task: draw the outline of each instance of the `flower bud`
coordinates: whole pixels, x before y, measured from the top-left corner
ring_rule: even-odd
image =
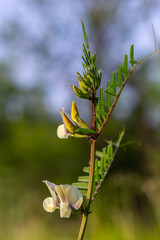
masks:
[[[85,84],[85,83],[79,80],[79,84],[80,88],[81,89],[83,93],[88,93],[88,89],[87,91],[88,88]]]
[[[75,132],[77,128],[69,119],[65,114],[66,113],[62,113],[62,118],[63,116],[64,123],[67,129],[70,133],[74,133]]]
[[[97,76],[97,77],[96,81],[95,86],[96,91],[100,86],[102,74],[102,72],[103,71],[99,70]]]
[[[79,118],[79,113],[76,105],[74,101],[72,103],[71,113],[71,117],[74,122],[78,116]]]
[[[78,86],[72,85],[73,90],[76,95],[80,98],[89,99],[90,98],[88,94],[83,92],[82,91],[82,90],[77,87]]]
[[[88,128],[86,129],[90,128],[87,123],[84,122],[79,116],[78,110],[76,105],[74,101],[72,103],[71,113],[71,117],[74,122],[80,127],[83,128]]]

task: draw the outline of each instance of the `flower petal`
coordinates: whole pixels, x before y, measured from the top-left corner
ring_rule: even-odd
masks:
[[[54,205],[54,202],[52,197],[47,197],[43,202],[43,207],[45,211],[50,212],[54,212],[56,208]]]
[[[55,190],[60,200],[60,202],[67,203],[68,203],[67,198],[66,200],[65,193],[63,191],[62,186],[64,185],[55,185]],[[69,184],[68,186],[70,186]]]
[[[55,184],[46,180],[43,180],[43,181],[47,186],[52,196],[52,198],[55,194],[55,188],[54,190]]]
[[[74,133],[77,128],[73,123],[69,115],[70,114],[65,113],[64,108],[58,108],[58,112],[59,112],[62,118],[64,124],[64,128],[67,134],[70,133],[68,134],[73,133]]]
[[[71,204],[71,207],[75,210],[79,209],[81,206],[83,202],[83,196],[81,196],[78,200],[77,202]]]
[[[77,128],[72,122],[66,115],[65,113],[62,113],[63,118],[65,126],[70,133],[74,133],[75,132]]]
[[[53,203],[56,208],[60,206],[60,201],[58,197],[55,192],[55,187],[56,185],[55,184],[50,182],[46,180],[47,181],[43,181],[47,186],[51,194],[53,201]]]
[[[65,203],[61,202],[60,205],[60,217],[63,218],[64,217],[65,218],[69,218],[71,214],[71,209],[68,203]]]
[[[63,115],[65,112],[64,108],[59,108],[57,109],[59,113],[61,116],[64,126],[64,128],[67,134],[68,131],[65,125],[64,118],[63,120]]]
[[[65,192],[65,195],[70,205],[71,206],[75,209],[81,208],[80,207],[83,202],[83,197],[79,189],[78,190],[75,186],[71,185],[63,185],[64,189],[63,191]]]
[[[56,184],[55,189],[60,199],[63,203],[68,203],[70,207],[76,210],[80,208],[80,207],[83,202],[83,197],[80,191],[75,186],[71,185],[63,185],[57,186]]]
[[[71,113],[71,117],[72,119],[79,127],[89,129],[90,128],[88,124],[83,121],[79,116],[78,110],[76,105],[74,101],[72,103]]]
[[[57,131],[57,136],[62,139],[67,139],[68,137],[68,135],[64,124],[62,124],[58,126]]]
[[[63,121],[63,116],[62,115],[65,111],[64,112],[64,108],[58,108],[58,112],[59,112],[62,118]]]

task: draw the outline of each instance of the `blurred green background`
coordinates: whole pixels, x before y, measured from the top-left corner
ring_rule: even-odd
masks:
[[[80,18],[84,19],[92,51],[97,51],[97,63],[103,72],[103,78],[102,85],[105,86],[106,80],[111,78],[113,70],[117,69],[118,64],[122,63],[124,54],[129,52],[130,44],[135,43],[135,57],[138,61],[154,50],[153,32],[150,21],[153,21],[158,42],[160,38],[159,25],[160,4],[158,0],[139,0],[132,1],[122,0],[106,1],[100,0],[76,1],[26,0],[22,1],[14,0],[2,0],[0,8],[0,240],[19,240],[76,239],[80,224],[80,216],[73,215],[70,219],[60,219],[58,210],[53,214],[45,213],[42,207],[42,202],[49,194],[48,190],[42,181],[46,179],[57,184],[74,183],[82,172],[82,168],[88,164],[89,158],[89,143],[83,139],[77,139],[59,140],[56,135],[56,129],[61,120],[56,107],[65,107],[69,113],[72,100],[76,100],[81,116],[90,123],[90,105],[83,100],[79,100],[73,95],[70,84],[76,84],[76,72],[82,70],[81,64],[82,46],[83,37],[80,22]],[[134,74],[125,89],[103,134],[97,143],[97,151],[105,145],[104,139],[116,139],[124,123],[126,127],[124,142],[134,140],[139,142],[120,149],[105,181],[92,207],[93,214],[90,214],[85,239],[134,240],[158,240],[160,235],[160,76],[160,57],[156,55],[145,62]]]

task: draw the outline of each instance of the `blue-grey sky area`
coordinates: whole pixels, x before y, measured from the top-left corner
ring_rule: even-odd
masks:
[[[160,40],[160,19],[159,15],[160,11],[160,1],[138,0],[130,1],[124,0],[119,1],[115,0],[111,1],[96,1],[52,0],[1,0],[0,11],[0,60],[10,65],[13,80],[23,87],[28,88],[37,85],[41,86],[45,89],[46,95],[45,101],[48,108],[52,113],[59,107],[63,106],[68,108],[71,103],[73,96],[72,90],[69,84],[76,84],[76,71],[82,71],[81,61],[83,36],[81,30],[80,17],[84,20],[90,41],[91,49],[97,52],[97,56],[103,72],[103,80],[105,81],[111,77],[112,73],[123,60],[124,53],[129,53],[130,44],[134,43],[136,51],[135,54],[138,60],[154,50],[154,41],[151,20],[154,25],[157,39]],[[129,85],[121,100],[122,108],[128,114],[140,98],[136,92]],[[159,68],[156,68],[155,74],[159,72]],[[127,97],[129,101],[123,101]],[[98,26],[103,21],[100,28]]]

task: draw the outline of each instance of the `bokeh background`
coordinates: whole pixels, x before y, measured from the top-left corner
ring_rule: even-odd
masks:
[[[42,180],[47,179],[57,184],[75,182],[78,176],[82,174],[82,168],[88,164],[89,158],[89,145],[87,140],[78,139],[59,140],[56,135],[56,129],[61,120],[56,107],[65,107],[69,113],[72,100],[76,100],[81,116],[90,123],[90,105],[83,100],[76,99],[69,84],[76,84],[76,71],[82,72],[81,60],[83,39],[80,18],[84,20],[88,34],[92,52],[97,51],[97,66],[103,70],[102,86],[106,86],[106,80],[111,78],[112,73],[123,60],[124,53],[129,53],[130,44],[135,43],[135,57],[138,61],[154,50],[154,41],[151,20],[154,26],[158,43],[160,38],[160,0],[114,0],[110,1],[100,0],[89,0],[85,1],[63,0],[1,0],[0,9],[0,240],[37,240],[58,239],[62,240],[76,239],[80,223],[80,216],[73,215],[69,220],[60,219],[58,210],[53,214],[46,213],[42,208],[42,200],[50,195]],[[90,215],[85,239],[134,240],[158,240],[160,235],[160,66],[160,58],[157,54],[145,62],[134,74],[127,85],[101,138],[97,144],[97,151],[105,145],[104,139],[116,139],[123,125],[127,126],[124,141],[136,141],[136,143],[120,149],[105,181],[92,207],[93,213]]]

